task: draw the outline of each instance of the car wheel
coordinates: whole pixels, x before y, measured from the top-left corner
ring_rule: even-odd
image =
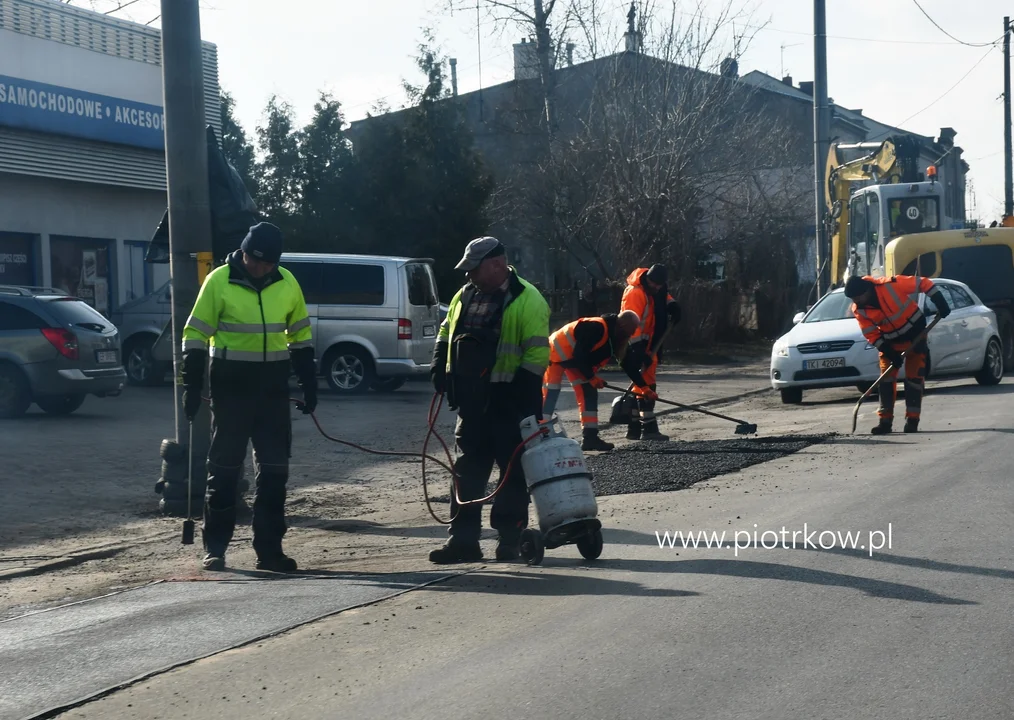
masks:
[[[72,395],[50,396],[35,397],[35,402],[45,413],[53,415],[68,415],[80,408],[86,397],[84,394],[76,394]]]
[[[31,405],[32,400],[29,386],[23,374],[15,367],[11,365],[0,365],[0,418],[10,419],[23,416]]]
[[[798,404],[802,402],[802,396],[803,392],[801,388],[788,388],[780,391],[782,403],[785,404]]]
[[[164,364],[153,359],[151,351],[156,338],[149,335],[145,335],[130,341],[124,348],[124,365],[129,383],[138,386],[157,386],[163,382],[166,368]]]
[[[373,382],[372,387],[374,391],[386,393],[395,391],[403,386],[407,379],[403,377],[394,377],[392,378],[385,378],[379,379]]]
[[[981,385],[989,386],[999,384],[1003,377],[1004,370],[1003,353],[1003,349],[998,339],[994,337],[990,339],[986,349],[983,365],[979,372],[975,376],[976,381]]]
[[[375,373],[372,360],[363,348],[352,346],[342,346],[329,351],[323,362],[324,373],[328,384],[333,391],[343,394],[360,394],[366,392],[375,381]]]

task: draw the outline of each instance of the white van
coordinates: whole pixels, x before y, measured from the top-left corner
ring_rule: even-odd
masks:
[[[318,371],[336,392],[348,394],[361,393],[371,388],[378,391],[391,391],[401,387],[409,377],[427,375],[441,318],[436,284],[430,259],[343,254],[283,253],[279,264],[290,271],[301,285],[311,320]]]

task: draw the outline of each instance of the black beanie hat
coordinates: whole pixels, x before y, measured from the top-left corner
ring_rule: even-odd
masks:
[[[646,274],[648,279],[660,285],[666,284],[667,280],[667,269],[665,265],[661,264],[653,264]]]
[[[251,227],[241,246],[242,251],[261,261],[271,263],[278,263],[282,251],[283,242],[280,229],[274,225],[266,222],[262,222]]]
[[[846,282],[844,288],[844,294],[853,300],[864,294],[868,291],[874,289],[874,284],[860,276],[852,276]]]

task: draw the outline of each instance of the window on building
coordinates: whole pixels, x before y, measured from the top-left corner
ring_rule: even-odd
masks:
[[[36,285],[34,255],[34,237],[30,235],[14,233],[0,233],[0,285],[6,285],[29,286]]]
[[[126,274],[125,303],[147,296],[153,289],[153,276],[152,271],[153,265],[144,261],[148,245],[147,241],[128,241],[124,243]]]
[[[321,304],[380,306],[384,304],[385,296],[385,276],[383,266],[377,265],[334,263],[323,263],[322,268],[322,279]]]
[[[50,240],[50,257],[53,287],[64,291],[83,300],[101,313],[108,314],[111,308],[112,291],[110,253],[110,241],[101,239],[52,236]]]

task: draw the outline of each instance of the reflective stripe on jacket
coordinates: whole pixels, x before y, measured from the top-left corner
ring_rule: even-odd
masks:
[[[613,355],[610,339],[610,331],[607,321],[600,317],[578,319],[560,328],[550,336],[550,361],[568,367],[573,367],[586,375],[586,379],[591,379],[599,369],[607,365]],[[589,333],[589,326],[595,329]]]
[[[620,313],[629,310],[635,311],[640,319],[640,324],[631,337],[628,344],[632,347],[641,342],[647,342],[652,340],[655,329],[655,317],[656,311],[653,297],[649,295],[643,284],[644,275],[648,272],[649,268],[637,268],[627,276],[627,284],[621,300]],[[667,295],[667,301],[673,300],[672,295]]]
[[[549,363],[549,324],[550,308],[543,296],[532,284],[518,276],[514,268],[510,267],[511,276],[503,311],[496,357],[491,376],[492,383],[512,383],[519,368],[526,370],[541,378]],[[455,336],[455,329],[463,312],[463,298],[471,298],[475,291],[474,285],[468,284],[457,292],[450,302],[445,320],[440,326],[437,343],[449,344]],[[453,373],[452,362],[454,353],[447,352],[445,368],[448,374]]]
[[[863,277],[874,284],[875,293],[879,307],[858,307],[854,302],[850,308],[859,323],[866,341],[879,349],[883,343],[896,340],[911,333],[919,324],[924,322],[924,314],[919,306],[917,299],[918,293],[932,293],[940,291],[927,277],[916,278],[911,276],[875,277]]]
[[[212,358],[250,363],[289,362],[291,350],[312,346],[311,324],[302,291],[297,281],[287,269],[279,267],[269,276],[260,291],[234,266],[235,258],[215,269],[207,276],[183,331],[183,350],[207,350]]]

